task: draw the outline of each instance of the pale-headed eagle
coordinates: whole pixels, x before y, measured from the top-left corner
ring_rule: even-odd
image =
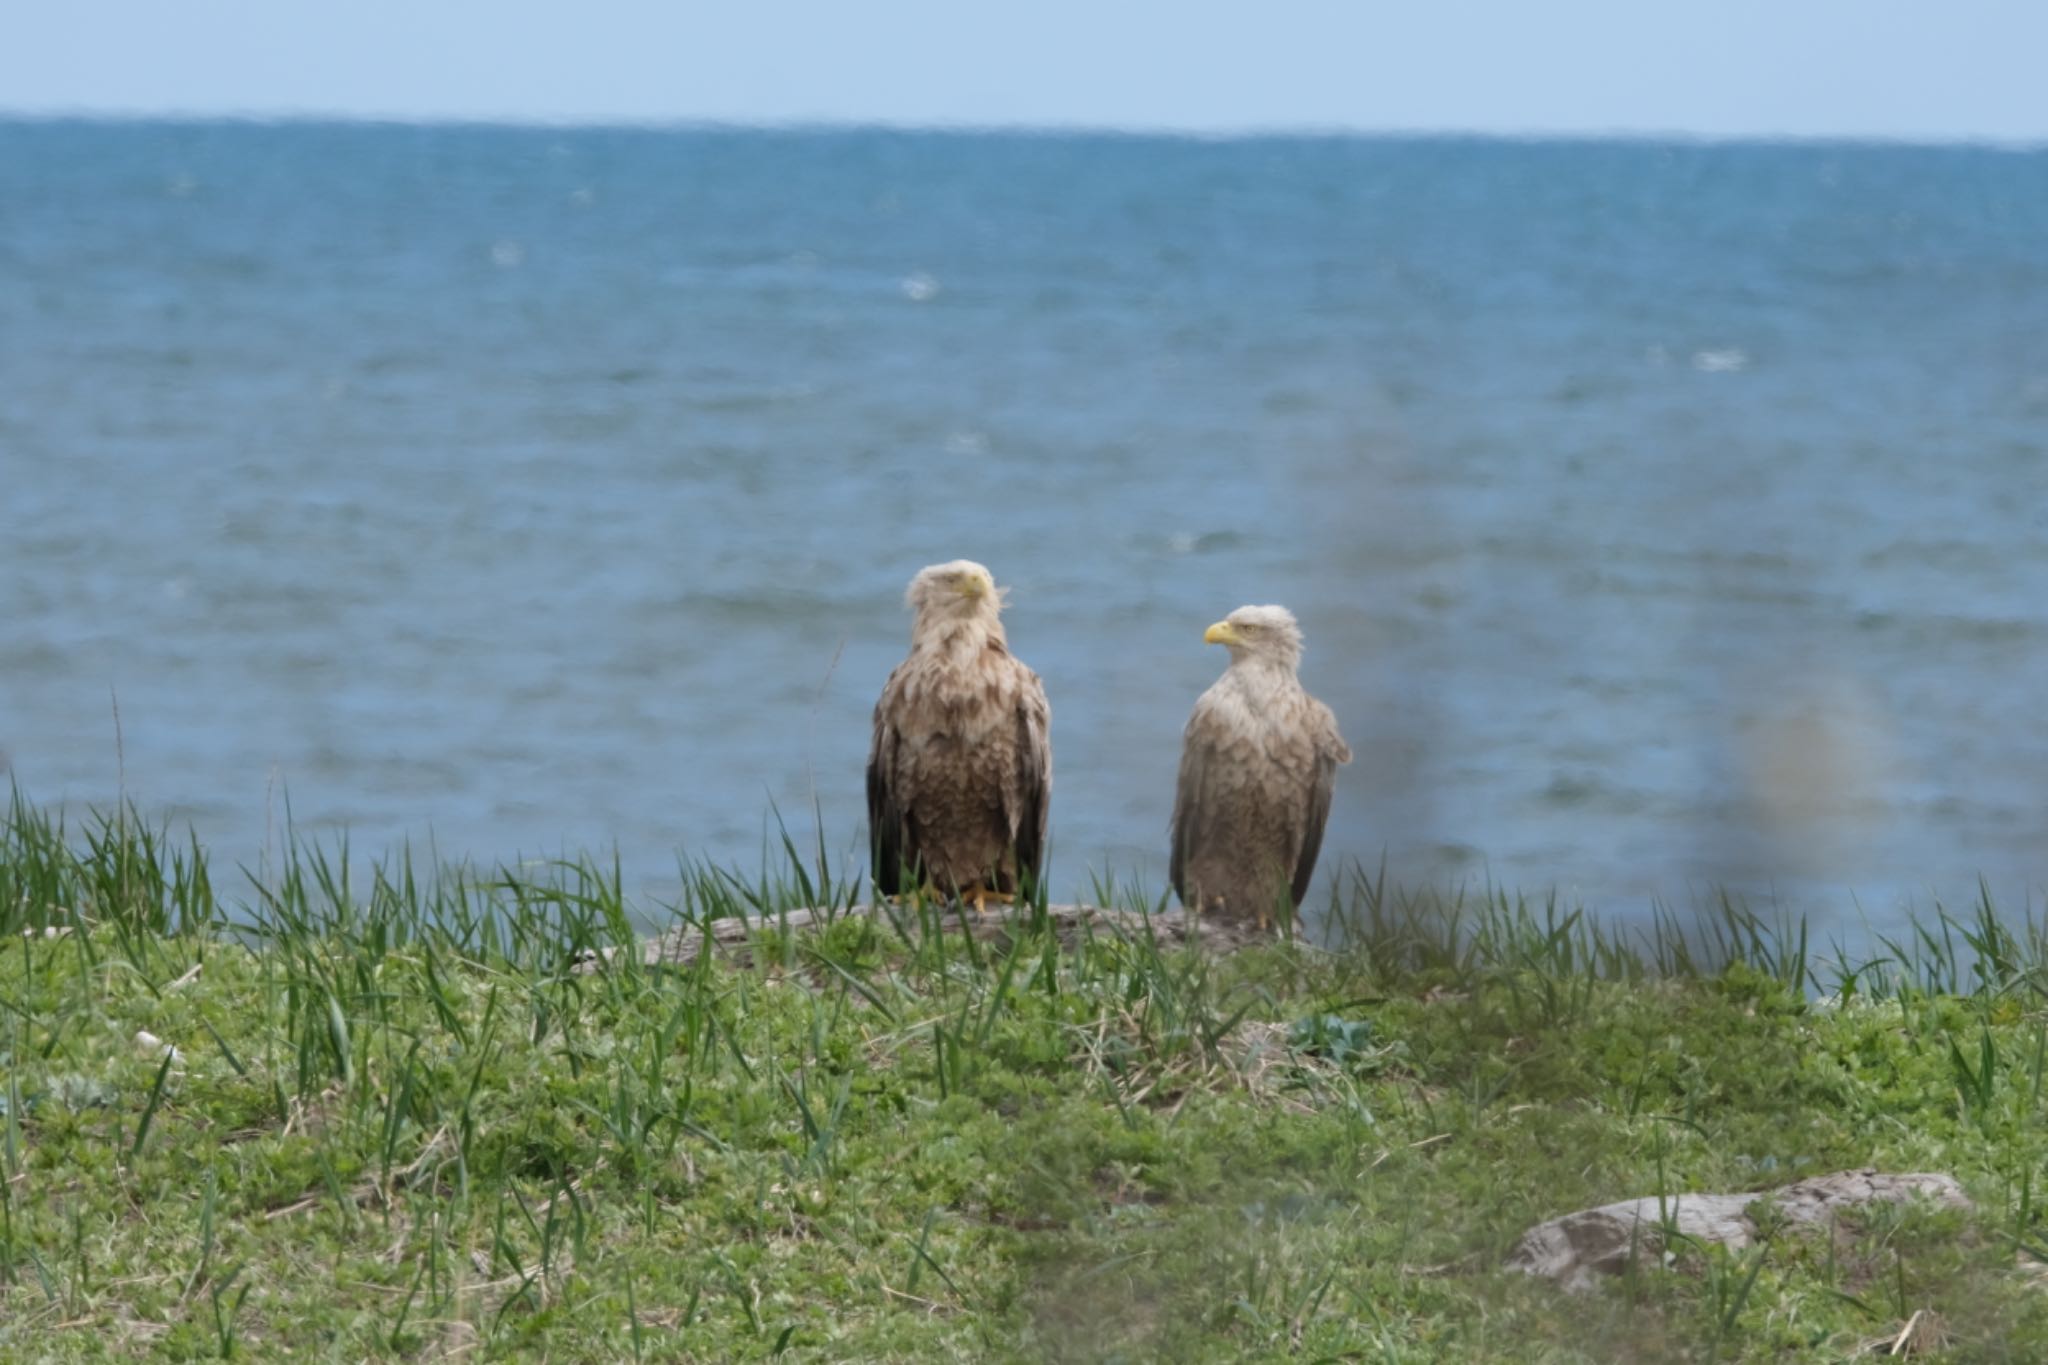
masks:
[[[1293,615],[1280,606],[1244,606],[1208,628],[1203,640],[1228,647],[1231,660],[1219,680],[1198,699],[1186,728],[1171,830],[1170,879],[1187,910],[1255,921],[1261,930],[1276,922],[1291,924],[1312,878],[1328,816],[1336,768],[1352,758],[1329,708],[1306,692],[1296,676],[1303,640]]]
[[[1042,873],[1051,781],[1048,702],[1039,676],[1010,653],[999,617],[1002,596],[985,566],[961,560],[922,569],[911,581],[905,599],[914,616],[909,656],[890,674],[875,708],[867,787],[874,886],[886,896],[924,887],[945,898],[957,896],[983,909],[985,900],[1010,900]]]

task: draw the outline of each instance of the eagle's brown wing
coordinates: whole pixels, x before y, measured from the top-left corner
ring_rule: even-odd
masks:
[[[1052,778],[1052,758],[1049,737],[1049,705],[1040,677],[1019,661],[1010,661],[1022,676],[1016,707],[1017,740],[1014,772],[1004,796],[1005,814],[1014,831],[1016,864],[1020,878],[1019,893],[1034,889],[1042,874]],[[1029,887],[1022,880],[1028,875]]]
[[[901,738],[897,722],[902,703],[902,665],[886,681],[874,712],[872,742],[866,777],[873,887],[878,894],[889,896],[901,894],[906,871],[914,880],[918,872],[916,851],[906,847],[906,827],[899,795],[898,760]]]
[[[1334,716],[1324,704],[1308,697],[1309,710],[1315,729],[1315,763],[1306,802],[1300,852],[1296,860],[1290,888],[1294,904],[1299,907],[1306,896],[1316,864],[1329,814],[1337,767],[1350,761],[1351,753],[1338,732]]]

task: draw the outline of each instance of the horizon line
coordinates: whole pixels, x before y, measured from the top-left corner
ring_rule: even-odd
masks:
[[[1332,123],[1255,123],[1196,127],[1139,123],[1117,124],[1072,120],[993,122],[811,116],[753,119],[700,116],[646,116],[346,112],[311,110],[214,111],[80,108],[0,108],[0,123],[30,124],[313,125],[364,127],[670,133],[836,134],[873,132],[944,136],[1105,137],[1188,142],[1305,141],[1485,141],[1515,143],[1610,143],[1954,149],[1975,149],[2025,153],[2048,150],[2048,135],[1809,132],[1706,132],[1681,129],[1579,128],[1508,129],[1450,125],[1372,126]]]

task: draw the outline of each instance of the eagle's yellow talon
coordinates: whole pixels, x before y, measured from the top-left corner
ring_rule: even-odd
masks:
[[[965,899],[971,900],[977,915],[987,915],[990,902],[1000,905],[1010,905],[1015,903],[1014,894],[990,888],[982,884],[976,884]]]

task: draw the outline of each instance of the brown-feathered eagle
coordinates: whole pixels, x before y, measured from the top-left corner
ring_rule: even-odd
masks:
[[[1048,702],[1039,676],[1010,653],[999,617],[1002,596],[985,566],[963,560],[924,568],[911,581],[905,599],[914,616],[909,656],[890,674],[875,708],[867,787],[874,886],[885,896],[923,887],[945,898],[958,896],[984,910],[986,900],[1013,900],[1027,875],[1034,887],[1042,869],[1051,781]]]
[[[1352,758],[1329,708],[1306,692],[1296,676],[1303,640],[1293,614],[1279,606],[1244,606],[1207,629],[1204,642],[1226,645],[1231,659],[1220,679],[1198,699],[1185,730],[1171,834],[1170,878],[1187,910],[1253,921],[1263,930],[1276,922],[1291,924],[1312,878],[1328,816],[1336,768]]]

